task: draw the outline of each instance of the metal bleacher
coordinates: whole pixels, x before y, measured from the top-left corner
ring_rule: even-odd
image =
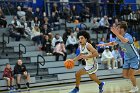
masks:
[[[62,57],[60,57],[60,61],[55,61],[55,56],[51,55],[51,56],[46,55],[46,53],[38,49],[38,47],[34,45],[33,41],[25,39],[23,39],[19,42],[15,41],[11,38],[10,37],[10,41],[7,45],[6,43],[5,52],[2,52],[2,34],[5,33],[7,34],[8,32],[8,28],[0,28],[0,66],[0,90],[5,90],[6,88],[6,81],[2,79],[2,74],[6,63],[10,63],[12,68],[12,70],[17,61],[19,57],[19,45],[20,43],[26,46],[26,54],[21,54],[21,55],[23,62],[26,66],[31,76],[31,87],[38,86],[56,84],[63,83],[74,82],[75,80],[75,72],[81,68],[84,67],[77,62],[74,68],[70,70],[67,70],[64,66],[64,61],[62,61]],[[97,75],[98,75],[100,79],[111,78],[121,77],[121,70],[123,69],[111,70],[105,70],[104,66],[101,63],[99,58],[99,70],[97,71]],[[45,60],[45,66],[39,65],[39,73],[37,76],[37,57],[38,55],[42,55],[43,56]],[[88,75],[84,75],[83,77],[82,75],[82,81],[89,80]],[[60,31],[55,31],[51,33],[60,33],[61,36],[64,32],[64,30]],[[76,56],[74,55],[68,55],[67,59],[68,58],[73,58]],[[92,38],[95,38],[95,34],[89,32]],[[24,51],[24,48],[22,47],[21,46],[21,50]],[[102,37],[102,34],[99,34],[99,37]],[[22,83],[24,86],[24,82],[22,79]],[[41,62],[44,61],[40,59],[39,61]],[[68,24],[68,28],[70,25],[71,24]],[[74,26],[73,23],[72,25]]]

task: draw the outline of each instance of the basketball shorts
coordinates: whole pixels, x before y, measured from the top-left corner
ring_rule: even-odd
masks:
[[[98,68],[98,63],[96,61],[95,64],[91,65],[92,66],[86,65],[84,68],[88,74],[95,74],[97,72]]]
[[[138,69],[139,65],[139,61],[137,57],[135,57],[133,58],[128,60],[124,60],[123,69],[130,69],[130,68],[134,69]]]

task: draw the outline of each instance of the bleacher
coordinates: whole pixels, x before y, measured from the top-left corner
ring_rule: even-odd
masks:
[[[2,49],[2,33],[6,33],[7,35],[8,28],[4,28],[6,29],[0,29],[0,50],[1,54],[0,55],[0,90],[5,90],[6,88],[6,81],[2,79],[2,74],[6,63],[10,63],[12,68],[12,70],[17,61],[19,57],[19,44],[24,44],[22,45],[26,46],[26,54],[21,54],[21,57],[28,70],[31,75],[31,87],[36,86],[46,85],[57,84],[61,83],[74,82],[75,80],[75,72],[84,66],[80,65],[79,64],[78,62],[76,63],[74,68],[70,70],[67,70],[64,66],[62,59],[62,57],[60,57],[60,61],[55,61],[55,56],[51,55],[51,56],[46,55],[46,53],[38,49],[38,47],[34,45],[33,41],[30,41],[32,40],[22,38],[20,42],[14,41],[15,40],[10,37],[10,42],[6,44],[5,49],[3,54]],[[99,58],[99,69],[97,73],[100,79],[110,78],[121,77],[121,70],[123,69],[111,70],[105,70],[104,66],[101,63]],[[37,76],[37,57],[38,55],[42,55],[44,57],[45,61],[45,65],[43,66],[39,64],[39,72]],[[85,75],[83,76],[82,77],[82,81],[89,80],[91,79],[87,76],[89,75]],[[62,31],[55,31],[51,33],[59,33],[62,35],[64,32],[64,30],[60,30]],[[73,58],[76,56],[74,55],[68,55],[67,59],[68,58]],[[95,34],[92,33],[92,32],[88,32],[91,33],[91,38],[95,38]],[[25,52],[24,51],[24,47],[21,47],[21,51]],[[102,34],[99,34],[99,37],[102,37]],[[22,79],[22,83],[24,87],[24,82]],[[40,59],[39,61],[41,62],[44,61]],[[6,35],[5,40],[7,40],[7,36]],[[70,25],[72,24],[67,24]]]

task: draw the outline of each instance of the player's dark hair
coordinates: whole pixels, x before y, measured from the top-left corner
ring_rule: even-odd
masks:
[[[81,37],[79,36],[84,36],[87,40],[88,43],[91,43],[90,38],[90,37],[89,33],[84,30],[82,31],[81,31],[77,34],[77,38]]]
[[[119,25],[121,29],[122,27],[126,33],[128,26],[126,21],[122,21],[118,23],[118,27]]]

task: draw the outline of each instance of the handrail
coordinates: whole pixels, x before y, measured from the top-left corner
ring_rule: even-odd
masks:
[[[5,45],[9,43],[9,34],[8,37],[8,41],[5,40],[5,36],[7,36],[4,32],[2,35],[2,53],[6,52],[5,51]]]
[[[39,64],[43,66],[45,65],[45,59],[42,55],[38,55],[37,58],[37,71],[36,75],[39,75]],[[43,60],[43,62],[39,62],[39,58],[42,58]]]
[[[20,43],[19,46],[19,59],[21,59],[21,54],[26,54],[26,46]],[[25,51],[23,52],[21,49],[21,47],[24,47]]]

